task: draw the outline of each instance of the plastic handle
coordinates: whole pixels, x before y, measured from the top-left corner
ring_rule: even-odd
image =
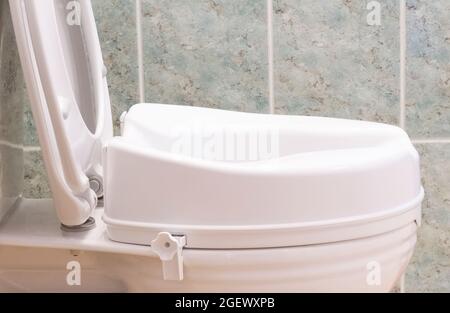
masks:
[[[68,137],[67,137],[62,113],[60,105],[61,98],[57,93],[56,88],[43,88],[47,100],[48,110],[54,131],[57,144],[59,148],[61,159],[61,163],[65,180],[69,187],[75,195],[80,195],[85,193],[89,188],[89,180],[79,167],[74,157]],[[56,40],[52,43],[42,41],[42,36],[35,36],[33,40],[36,46],[36,60],[43,85],[52,86],[57,86],[56,80],[59,78],[54,76],[50,70],[53,58],[63,54],[62,46],[59,34]],[[42,14],[40,1],[26,1],[24,4],[35,12]],[[30,24],[34,24],[34,27],[42,33],[39,22],[33,18],[35,15],[30,16]],[[76,103],[75,96],[71,93],[69,101]],[[67,68],[63,67],[65,77],[68,77]],[[57,31],[57,23],[55,19],[53,22],[55,31]],[[45,49],[43,45],[47,45],[51,44],[51,49]]]
[[[89,73],[93,82],[96,116],[96,128],[94,136],[98,139],[102,135],[104,126],[105,102],[103,81],[103,63],[97,35],[97,31],[93,14],[90,0],[81,0],[81,29],[87,51],[89,58]],[[66,134],[65,125],[60,103],[62,99],[53,88],[43,88],[48,100],[48,109],[61,157],[61,162],[65,181],[74,194],[78,195],[83,194],[89,189],[89,180],[79,167],[74,157],[69,140]],[[56,85],[53,81],[57,78],[52,76],[49,70],[50,66],[45,62],[52,62],[52,58],[42,54],[37,63],[43,66],[40,67],[41,78],[44,84]],[[63,51],[60,36],[54,43],[55,53],[63,55]],[[26,5],[33,6],[41,6],[37,1],[27,1]],[[71,94],[69,101],[76,103],[75,95]],[[68,69],[64,68],[65,76],[68,77],[67,70]],[[43,44],[40,40],[36,39],[39,45]],[[57,24],[54,20],[55,28],[57,32]],[[39,9],[34,7],[33,10],[38,11]]]
[[[43,149],[43,157],[47,170],[49,182],[52,188],[55,207],[59,218],[62,224],[72,226],[83,224],[89,217],[95,205],[95,196],[89,188],[86,193],[82,195],[75,195],[73,191],[65,180],[65,174],[62,169],[62,161],[59,147],[56,146],[56,135],[54,131],[53,123],[49,114],[49,103],[44,92],[44,83],[41,79],[41,72],[38,63],[39,57],[42,53],[43,43],[38,41],[32,34],[39,30],[39,23],[36,19],[37,13],[45,18],[54,5],[53,0],[40,0],[39,4],[44,11],[35,12],[36,7],[32,7],[32,3],[38,2],[33,0],[10,0],[10,6],[12,19],[17,43],[28,91],[30,97],[33,114],[35,120],[40,142]],[[79,177],[79,186],[83,186],[83,177]],[[49,44],[54,48],[54,41]],[[49,135],[53,132],[54,136]],[[55,97],[51,100],[55,101]]]

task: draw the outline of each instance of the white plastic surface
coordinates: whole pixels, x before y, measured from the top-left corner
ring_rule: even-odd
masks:
[[[26,82],[49,180],[59,218],[62,223],[69,226],[81,224],[87,220],[96,204],[96,195],[89,187],[88,176],[102,176],[101,159],[101,147],[104,140],[112,137],[112,126],[109,99],[106,80],[103,76],[103,63],[93,15],[89,0],[79,0],[81,25],[72,25],[67,22],[71,9],[66,6],[70,1],[60,0],[10,0],[12,17]]]
[[[117,241],[142,244],[162,231],[187,235],[187,247],[200,248],[249,248],[287,246],[333,242],[377,235],[420,220],[420,205],[424,194],[420,184],[419,157],[405,132],[397,127],[374,123],[324,118],[253,114],[192,107],[151,104],[139,104],[132,107],[125,117],[123,135],[108,142],[104,155],[105,181],[105,220],[110,238]],[[180,154],[170,150],[178,139],[195,127],[212,132],[226,128],[242,132],[262,129],[275,130],[279,137],[279,155],[269,159],[249,161],[221,161],[203,156]],[[186,136],[196,139],[202,134],[194,132]]]

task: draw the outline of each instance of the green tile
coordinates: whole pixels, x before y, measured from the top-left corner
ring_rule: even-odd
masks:
[[[24,197],[29,198],[35,199],[44,198],[51,198],[51,192],[48,184],[46,171],[43,163],[42,156],[40,151],[27,151],[24,155]]]
[[[409,134],[415,137],[425,138],[430,137],[450,137],[450,35],[449,31],[450,27],[450,2],[446,0],[436,0],[432,1],[420,0],[407,0],[407,94],[406,127]]]
[[[129,0],[93,0],[92,3],[96,19],[105,65],[108,70],[108,81],[114,125],[117,134],[120,125],[119,118],[122,112],[127,110],[133,105],[139,102],[138,85],[138,72],[136,30],[135,7],[135,1]]]
[[[0,57],[0,141],[6,142],[17,145],[23,144],[24,138],[24,126],[21,121],[24,113],[24,108],[26,100],[24,81],[20,65],[19,56],[17,51],[15,39],[9,8],[8,1],[4,1],[0,3],[0,28],[1,34]]]
[[[350,118],[398,124],[399,111],[399,2],[395,0],[381,0],[381,26],[368,26],[366,1],[338,0],[274,0],[274,7],[275,95],[276,113]]]
[[[408,269],[406,280],[407,291],[414,292],[450,292],[450,174],[450,144],[426,144],[424,145],[418,145],[417,148],[421,156],[422,174],[422,180],[426,195],[423,204],[423,224],[418,233],[418,242],[413,260]]]
[[[266,0],[255,0],[229,1],[221,0],[212,1],[208,0],[189,1],[181,0],[143,0],[143,25],[145,56],[145,82],[147,102],[179,104],[256,112],[268,112],[267,45]]]

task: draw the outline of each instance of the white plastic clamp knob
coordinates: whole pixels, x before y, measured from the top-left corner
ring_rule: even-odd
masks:
[[[186,245],[186,241],[185,236],[174,236],[167,232],[160,232],[155,239],[151,241],[151,246],[153,250],[157,253],[160,258],[162,262],[163,270],[163,274],[164,280],[183,280],[183,263],[182,248]]]

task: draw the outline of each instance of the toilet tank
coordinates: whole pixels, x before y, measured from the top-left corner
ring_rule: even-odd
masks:
[[[0,1],[0,36],[2,43],[0,46],[0,221],[13,206],[22,195],[24,182],[24,160],[23,156],[24,152],[23,146],[24,128],[23,118],[24,110],[24,103],[26,98],[25,87],[15,40],[8,2],[9,1]]]

